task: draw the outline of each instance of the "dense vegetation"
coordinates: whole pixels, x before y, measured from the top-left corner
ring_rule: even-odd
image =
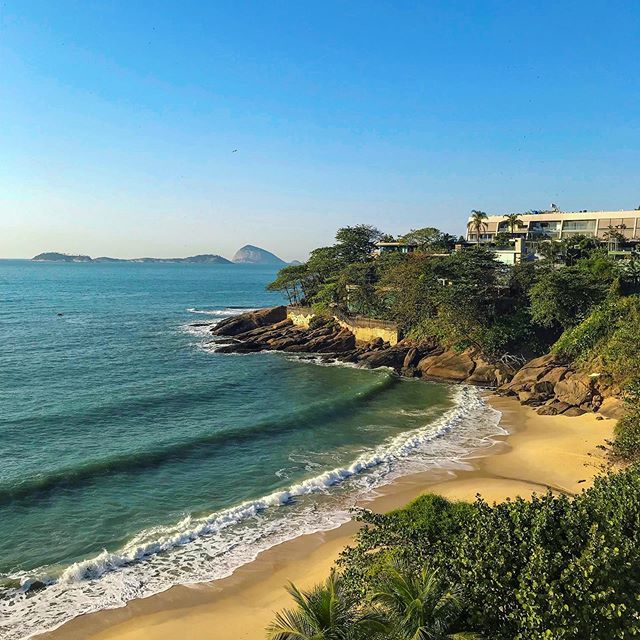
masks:
[[[417,338],[435,337],[443,344],[459,349],[474,347],[487,355],[518,351],[531,356],[547,350],[563,332],[584,320],[595,306],[606,299],[612,287],[621,295],[633,291],[640,282],[640,261],[620,263],[609,258],[606,247],[592,238],[577,236],[560,242],[540,241],[537,250],[545,259],[508,267],[497,260],[492,246],[477,245],[454,252],[455,238],[434,228],[413,230],[398,240],[415,244],[415,253],[386,252],[374,258],[375,242],[394,239],[368,224],[339,229],[334,245],[313,250],[307,263],[283,268],[268,288],[283,292],[291,303],[311,305],[317,313],[352,313],[396,321],[404,335]],[[484,212],[474,212],[478,224],[483,225]],[[507,221],[517,230],[517,219]]]
[[[631,468],[596,480],[594,486],[573,499],[549,494],[527,501],[519,499],[491,506],[479,498],[474,504],[450,502],[439,496],[425,495],[403,509],[384,515],[359,512],[365,525],[358,535],[355,546],[345,551],[339,562],[340,574],[333,574],[327,583],[306,594],[297,591],[297,609],[280,614],[268,632],[276,640],[311,639],[439,639],[459,637],[499,640],[574,640],[628,638],[640,636],[640,470]]]
[[[438,496],[425,495],[404,509],[382,516],[361,510],[358,517],[365,522],[354,547],[345,552],[327,582],[306,593],[291,587],[297,608],[280,613],[268,631],[273,640],[320,640],[485,638],[495,640],[574,640],[640,637],[640,468],[635,466],[596,480],[594,487],[574,498],[549,495],[490,506],[479,498],[474,504],[450,502]],[[617,422],[613,452],[626,460],[640,460],[640,268],[636,258],[618,262],[609,257],[607,248],[592,238],[576,237],[560,242],[541,241],[536,251],[544,259],[508,267],[496,261],[493,247],[479,244],[452,252],[455,239],[432,228],[413,231],[403,238],[419,247],[413,254],[391,253],[372,258],[374,243],[384,235],[370,226],[340,229],[334,246],[315,250],[306,264],[283,269],[271,287],[289,294],[290,301],[312,305],[318,313],[357,313],[394,320],[407,337],[435,339],[454,350],[472,347],[490,357],[509,352],[530,356],[550,349],[576,368],[619,390],[630,406],[626,416]],[[495,239],[495,246],[507,245],[518,223],[517,217],[508,220],[511,232]],[[474,210],[471,225],[481,233],[487,214]]]

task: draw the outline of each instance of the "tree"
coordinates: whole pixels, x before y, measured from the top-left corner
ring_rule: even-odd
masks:
[[[476,210],[472,210],[470,219],[467,225],[468,228],[475,232],[478,245],[480,242],[480,235],[483,229],[486,229],[488,225],[485,221],[486,221],[488,217],[486,213],[482,211]]]
[[[402,242],[415,244],[420,252],[433,251],[446,251],[452,248],[456,241],[455,237],[449,234],[445,233],[434,227],[424,227],[426,228],[413,229],[408,233],[401,237]]]
[[[520,227],[523,224],[521,219],[517,213],[512,213],[510,214],[506,214],[503,216],[506,220],[509,227],[510,233],[513,237],[516,227]]]
[[[275,280],[267,285],[267,290],[272,291],[277,291],[285,294],[290,304],[299,304],[305,301],[310,292],[311,283],[308,270],[306,263],[301,265],[290,265],[280,269]]]
[[[577,267],[566,267],[561,269],[546,272],[541,275],[536,283],[531,289],[530,294],[532,319],[542,327],[559,329],[563,330],[576,325],[584,319],[592,307],[604,299],[607,287],[590,273]]]
[[[425,564],[417,573],[401,560],[393,559],[387,561],[376,581],[372,602],[381,608],[387,619],[386,625],[388,637],[403,640],[444,640],[455,638],[456,634],[450,633],[462,609],[461,601],[458,593],[448,587],[440,578],[436,570],[432,570]]]
[[[365,640],[383,628],[381,620],[375,613],[361,608],[357,598],[344,591],[342,578],[333,570],[325,583],[313,587],[310,591],[304,592],[291,583],[287,589],[297,605],[296,609],[286,609],[276,614],[275,619],[267,629],[268,640]]]
[[[497,232],[494,238],[494,242],[497,247],[509,247],[511,237],[510,234],[503,232]]]
[[[345,265],[356,262],[364,262],[370,260],[377,241],[382,237],[382,233],[376,228],[370,225],[359,224],[355,226],[340,228],[336,234],[336,243],[335,247],[337,255]]]
[[[625,235],[618,230],[618,229],[611,225],[609,225],[606,232],[603,234],[603,238],[607,241],[608,249],[613,251],[617,250],[620,244],[624,244],[626,241]]]

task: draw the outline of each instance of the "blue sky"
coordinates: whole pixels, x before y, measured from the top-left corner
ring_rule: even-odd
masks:
[[[546,207],[552,200],[566,210],[640,207],[640,2],[559,2],[261,1],[257,2],[2,0],[0,4],[0,257],[25,257],[47,250],[130,257],[142,255],[175,256],[212,252],[229,256],[244,243],[259,244],[289,259],[302,258],[315,246],[330,243],[337,227],[366,221],[394,234],[427,224],[461,234],[470,208],[500,213]]]

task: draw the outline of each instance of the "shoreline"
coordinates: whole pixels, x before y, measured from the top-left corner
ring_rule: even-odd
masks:
[[[291,604],[284,587],[289,580],[304,588],[325,578],[341,550],[353,540],[358,524],[351,521],[332,530],[303,535],[270,548],[226,578],[209,583],[173,587],[164,592],[142,599],[133,600],[123,607],[84,615],[67,622],[55,630],[34,637],[43,640],[156,640],[177,637],[186,640],[214,637],[218,640],[235,640],[264,637],[264,629],[276,611]],[[501,412],[500,426],[506,429],[508,436],[494,436],[494,444],[465,459],[474,469],[450,472],[448,478],[442,479],[442,473],[426,472],[404,476],[376,490],[372,499],[359,503],[365,507],[382,513],[403,506],[425,492],[438,493],[450,499],[473,500],[478,492],[490,503],[518,496],[527,497],[533,492],[544,493],[547,489],[572,495],[589,486],[604,462],[603,453],[597,447],[611,437],[615,421],[598,419],[595,413],[577,417],[541,416],[512,398],[487,396],[488,403]]]

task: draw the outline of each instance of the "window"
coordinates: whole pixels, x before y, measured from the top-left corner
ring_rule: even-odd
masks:
[[[577,235],[581,234],[586,235],[595,235],[596,225],[596,220],[574,220],[570,221],[565,221],[562,227],[562,234]]]

